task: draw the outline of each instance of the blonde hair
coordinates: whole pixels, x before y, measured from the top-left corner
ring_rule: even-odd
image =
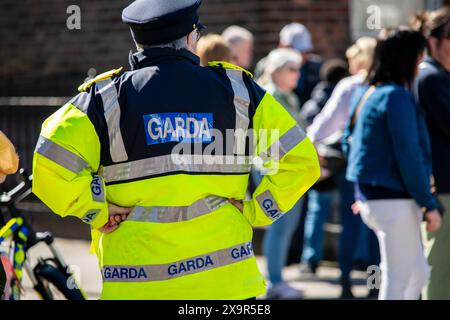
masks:
[[[346,56],[348,60],[356,60],[362,67],[365,71],[369,70],[373,60],[374,51],[377,44],[376,39],[369,37],[362,37],[357,39],[355,43],[346,50]]]
[[[209,34],[199,39],[197,46],[197,53],[201,61],[201,65],[207,66],[209,61],[223,61],[230,62],[231,58],[231,50],[228,45],[223,38],[223,37],[217,34]]]

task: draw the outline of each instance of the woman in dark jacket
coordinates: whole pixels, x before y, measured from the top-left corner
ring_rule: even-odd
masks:
[[[382,275],[379,299],[419,299],[421,291],[429,278],[429,270],[421,242],[420,223],[425,217],[429,233],[440,228],[441,218],[438,210],[438,202],[430,190],[431,160],[429,140],[423,115],[415,103],[409,89],[415,78],[427,42],[421,33],[404,29],[385,32],[384,38],[378,40],[373,63],[367,79],[367,86],[355,92],[353,106],[347,131],[344,138],[348,155],[347,179],[355,183],[355,196],[363,221],[376,232],[380,245]]]
[[[433,165],[433,173],[435,178],[437,193],[444,207],[450,210],[450,71],[450,7],[444,7],[435,11],[417,16],[416,26],[427,37],[428,47],[428,55],[420,66],[420,71],[415,83],[414,90],[416,100],[423,109],[425,113],[430,136]],[[443,219],[442,227],[438,232],[426,234],[425,249],[431,269],[431,275],[429,283],[423,292],[423,299],[450,299],[450,256],[449,252],[450,242],[450,221],[447,213]]]

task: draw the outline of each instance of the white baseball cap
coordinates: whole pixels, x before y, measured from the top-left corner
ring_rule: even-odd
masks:
[[[313,50],[313,45],[311,39],[311,35],[309,31],[303,24],[297,23],[290,23],[284,27],[280,32],[280,44],[282,45],[291,47],[301,52],[307,52]]]

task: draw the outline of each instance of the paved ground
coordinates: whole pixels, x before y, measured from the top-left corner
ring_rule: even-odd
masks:
[[[97,266],[97,258],[89,253],[89,242],[81,240],[73,240],[57,238],[55,243],[57,247],[61,252],[67,263],[74,266],[79,267],[82,288],[87,294],[89,299],[98,299],[101,288],[101,276]],[[304,291],[305,299],[335,299],[339,296],[340,290],[337,280],[339,275],[339,270],[331,263],[325,263],[325,265],[319,268],[317,277],[306,279],[299,279],[298,266],[292,266],[285,268],[284,275],[291,285]],[[365,284],[365,273],[355,271],[351,274],[355,280],[354,293],[356,297],[362,298],[367,295],[367,290]],[[48,249],[44,245],[39,244],[29,253],[33,262],[37,257],[49,255]],[[24,282],[26,293],[24,299],[38,299],[38,297],[31,288],[31,281],[25,276]],[[265,273],[266,266],[264,257],[257,257],[258,262],[261,271]]]

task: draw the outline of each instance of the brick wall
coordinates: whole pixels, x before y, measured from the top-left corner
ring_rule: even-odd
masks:
[[[43,1],[27,0],[0,0],[0,96],[69,96],[74,94],[77,85],[85,79],[90,68],[95,68],[99,73],[120,66],[127,66],[128,52],[133,46],[127,26],[122,23],[120,18],[121,10],[132,0],[47,0]],[[287,23],[294,21],[302,22],[311,30],[317,53],[329,58],[342,55],[349,43],[349,0],[204,0],[200,14],[209,31],[219,33],[229,24],[239,24],[254,32],[256,40],[255,55],[257,60],[277,45],[279,30]],[[67,7],[74,4],[81,7],[81,30],[69,31],[66,27]],[[450,5],[450,0],[443,0],[444,4]]]
[[[76,86],[85,79],[90,68],[95,68],[99,73],[120,66],[128,66],[128,52],[133,46],[127,26],[121,23],[121,10],[131,1],[119,0],[110,1],[106,0],[48,0],[44,1],[24,0],[2,0],[0,6],[0,96],[72,96],[76,91]],[[239,24],[254,32],[256,39],[256,58],[262,57],[277,44],[279,30],[288,22],[299,21],[311,29],[317,53],[330,57],[342,54],[349,41],[348,20],[348,0],[204,0],[201,17],[210,32],[220,32],[229,24]],[[79,5],[81,9],[81,30],[69,31],[66,27],[67,7],[73,4]]]
[[[245,1],[233,0],[224,1],[218,0],[206,0],[202,18],[212,32],[221,32],[226,25],[231,23],[242,25],[255,33],[256,41],[256,54],[258,58],[265,54],[277,45],[279,32],[283,26],[292,21],[297,21],[306,25],[312,33],[316,51],[326,57],[332,57],[342,54],[348,44],[349,39],[348,6],[348,0],[278,0],[274,1],[262,0]]]

